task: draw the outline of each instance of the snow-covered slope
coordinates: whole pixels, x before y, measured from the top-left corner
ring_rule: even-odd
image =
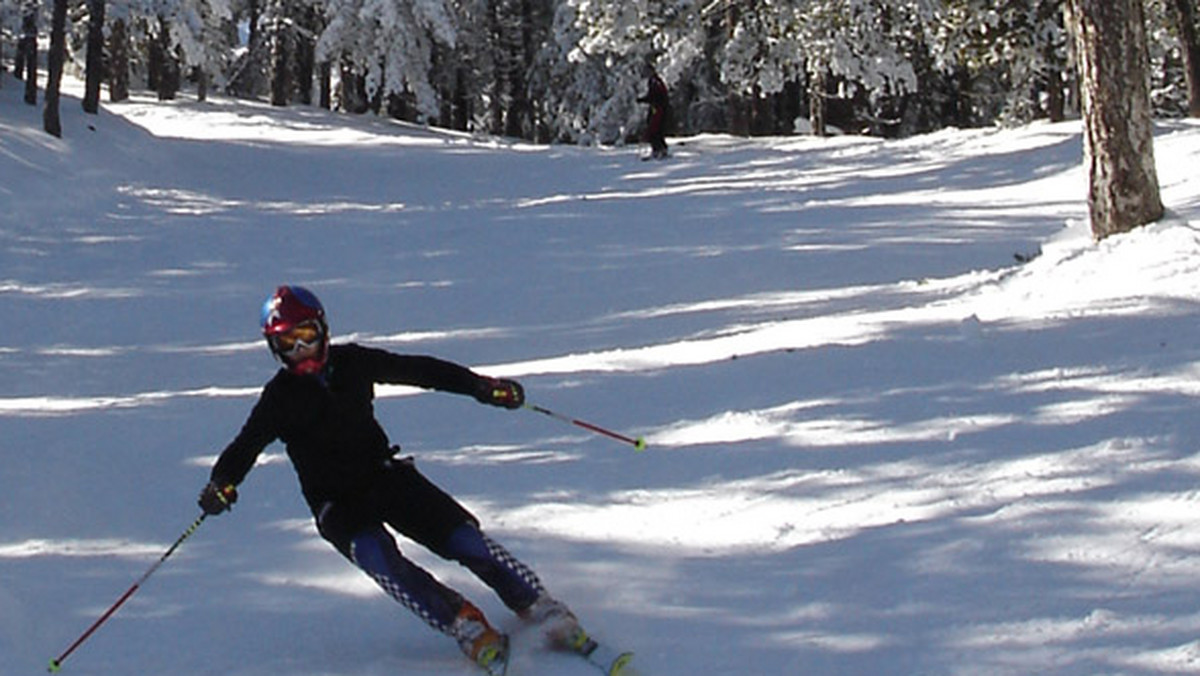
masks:
[[[670,162],[639,162],[637,150],[546,147],[432,131],[378,120],[231,101],[115,104],[93,117],[64,100],[65,140],[50,139],[10,79],[0,90],[0,479],[0,675],[37,674],[135,580],[196,516],[195,494],[275,367],[257,336],[257,307],[278,283],[304,283],[322,295],[339,338],[440,356],[523,381],[533,402],[649,440],[645,453],[534,413],[499,411],[461,398],[381,387],[377,414],[428,474],[461,498],[602,637],[637,650],[644,674],[1028,675],[1190,673],[1200,668],[1198,440],[1200,237],[1200,123],[1162,122],[1156,148],[1169,220],[1095,245],[1087,235],[1078,124],[945,132],[909,140],[703,137],[676,140]],[[316,537],[280,447],[271,447],[232,514],[210,520],[63,668],[69,674],[408,675],[473,673],[451,642],[415,621]],[[465,573],[409,546],[405,551],[463,590],[518,639],[515,674],[587,674],[585,664],[542,652],[498,602]]]

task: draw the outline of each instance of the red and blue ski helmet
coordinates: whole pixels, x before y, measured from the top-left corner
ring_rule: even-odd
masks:
[[[282,361],[290,371],[304,375],[319,372],[324,366],[328,356],[329,333],[323,306],[314,293],[301,286],[285,285],[279,287],[263,304],[261,312],[262,331],[273,354]],[[316,339],[319,344],[315,354],[300,360],[292,359],[283,345],[294,345],[295,341],[284,340],[300,328],[316,328]]]

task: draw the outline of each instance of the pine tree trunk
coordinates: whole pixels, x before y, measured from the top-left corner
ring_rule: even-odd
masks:
[[[1174,4],[1180,31],[1189,97],[1188,101],[1189,115],[1193,117],[1200,117],[1200,36],[1197,29],[1197,13],[1192,0],[1174,0]]]
[[[1045,81],[1046,101],[1046,114],[1049,122],[1061,122],[1066,119],[1065,110],[1065,96],[1062,78],[1063,74],[1056,66],[1047,69]]]
[[[89,11],[87,37],[85,87],[85,93],[82,103],[83,111],[92,114],[98,114],[101,84],[104,78],[104,28],[106,5],[106,0],[88,0]]]
[[[298,36],[297,43],[296,85],[298,102],[309,107],[313,104],[314,85],[317,74],[317,68],[314,42],[304,36]]]
[[[808,94],[809,104],[809,121],[813,136],[823,137],[827,135],[826,120],[826,91],[827,87],[826,72],[823,67],[819,67],[809,72],[809,90]]]
[[[56,137],[62,138],[62,128],[60,114],[60,89],[66,54],[66,26],[67,0],[54,0],[52,18],[50,50],[48,56],[48,76],[46,88],[43,115],[44,131]]]
[[[332,67],[330,61],[323,61],[318,65],[319,79],[319,106],[324,109],[328,110],[332,110]]]
[[[1066,119],[1066,98],[1064,73],[1068,70],[1068,65],[1062,56],[1060,50],[1061,45],[1051,40],[1046,40],[1041,55],[1042,60],[1045,65],[1044,82],[1046,97],[1046,116],[1052,122],[1060,122]],[[1052,22],[1057,27],[1062,27],[1065,13],[1053,3],[1043,5],[1045,12],[1053,12],[1053,14],[1039,16],[1039,21]]]
[[[261,14],[260,4],[259,0],[249,0],[248,15],[248,39],[247,43],[248,51],[253,52],[258,45],[259,40],[261,39],[259,26]]]
[[[365,91],[364,77],[360,74],[355,72],[352,62],[347,58],[343,58],[340,63],[340,87],[339,96],[341,110],[355,114],[362,114],[368,111],[370,104]]]
[[[39,5],[36,1],[24,3],[24,13],[22,23],[22,33],[18,45],[18,57],[16,67],[16,75],[25,81],[24,100],[28,105],[37,105],[37,22]]]
[[[290,94],[293,84],[291,30],[281,21],[273,21],[272,40],[272,53],[271,57],[272,69],[271,92],[271,104],[275,106],[287,106],[290,102]],[[284,11],[282,7],[278,11]]]
[[[159,15],[159,31],[155,40],[160,58],[158,74],[155,90],[160,101],[174,100],[182,84],[181,65],[172,46],[172,40],[170,34],[170,29],[165,16]]]
[[[295,61],[294,74],[296,93],[298,102],[303,105],[312,105],[313,99],[314,82],[317,75],[316,50],[316,43],[310,36],[319,35],[321,31],[320,18],[315,8],[310,7],[302,11],[303,30],[298,31],[294,39]]]
[[[468,89],[468,77],[464,67],[460,66],[454,69],[453,80],[449,94],[446,98],[448,109],[445,127],[459,131],[469,131],[471,106]]]
[[[1148,56],[1142,0],[1071,0],[1083,94],[1085,162],[1089,173],[1089,207],[1093,234],[1098,239],[1130,230],[1160,218],[1163,210],[1155,166],[1148,75]]]
[[[118,19],[113,22],[109,43],[109,64],[108,69],[110,100],[114,102],[126,101],[129,97],[128,35],[124,19]]]
[[[201,67],[195,67],[194,72],[197,90],[197,102],[206,102],[207,100],[210,77],[208,73]]]
[[[504,114],[504,100],[505,82],[504,75],[507,55],[504,49],[503,40],[503,11],[500,2],[488,2],[488,32],[493,52],[492,56],[493,62],[490,103],[486,128],[488,133],[499,135],[503,134]]]

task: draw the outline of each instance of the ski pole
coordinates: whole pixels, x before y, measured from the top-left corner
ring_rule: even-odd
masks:
[[[61,669],[63,661],[69,656],[83,643],[126,602],[140,587],[175,551],[178,547],[196,531],[207,516],[207,513],[202,513],[146,572],[111,606],[77,639],[56,659],[52,659],[48,670],[52,673],[56,673]]]
[[[525,403],[524,407],[528,409],[576,426],[598,433],[634,446],[636,450],[643,451],[648,447],[643,437],[632,438],[588,422],[576,419],[530,403]]]

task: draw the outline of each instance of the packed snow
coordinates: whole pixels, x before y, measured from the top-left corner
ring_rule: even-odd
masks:
[[[1200,419],[1194,413],[1200,389],[1200,121],[1160,121],[1155,148],[1168,216],[1161,222],[1096,244],[1088,233],[1079,123],[942,132],[915,138],[674,138],[672,160],[642,163],[639,148],[540,146],[297,107],[283,109],[233,100],[116,103],[89,117],[67,96],[62,141],[40,132],[41,109],[22,104],[16,81],[0,86],[0,433],[4,518],[0,524],[0,675],[41,674],[197,517],[196,493],[276,366],[257,333],[259,304],[281,282],[308,285],[325,301],[337,339],[439,356],[524,383],[531,402],[650,442],[646,451],[530,411],[503,411],[451,395],[380,387],[377,415],[428,475],[459,497],[605,641],[636,651],[641,674],[1018,675],[1170,674],[1200,672]],[[64,663],[64,675],[416,676],[477,673],[452,644],[401,609],[316,535],[281,447],[269,447],[232,513],[206,521],[122,609]],[[467,572],[402,541],[403,551],[470,596],[517,641],[511,674],[594,674],[582,661],[549,652]]]

